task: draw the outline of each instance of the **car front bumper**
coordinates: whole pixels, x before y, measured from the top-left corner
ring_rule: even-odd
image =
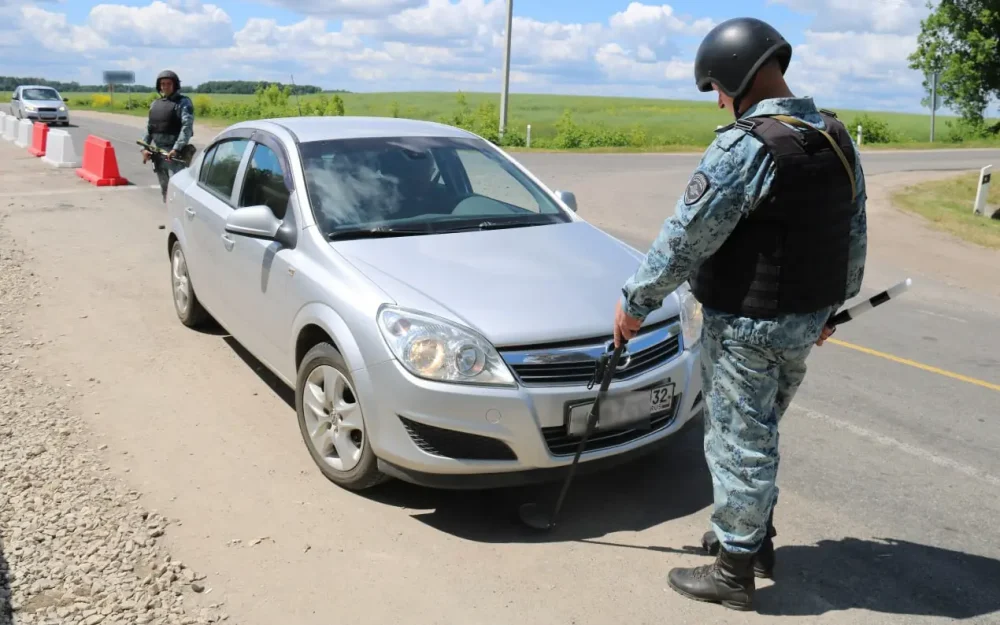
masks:
[[[32,121],[39,121],[47,123],[69,123],[69,111],[56,111],[52,112],[46,111],[32,111],[23,113],[23,117]]]
[[[390,360],[353,373],[361,400],[371,443],[382,471],[405,481],[436,488],[490,488],[520,485],[560,479],[572,462],[579,440],[566,435],[566,404],[597,398],[598,385],[528,386],[520,384],[514,389],[436,383],[420,379],[408,373],[396,360]],[[660,365],[629,379],[614,382],[608,391],[612,395],[642,390],[666,381],[674,383],[674,404],[668,413],[654,418],[651,427],[594,432],[580,460],[580,473],[608,467],[656,450],[699,415],[703,408],[698,360],[700,346],[681,352]]]

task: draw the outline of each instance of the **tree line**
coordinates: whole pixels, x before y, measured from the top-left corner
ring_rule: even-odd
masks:
[[[303,95],[323,93],[349,93],[345,90],[325,90],[315,85],[289,85],[279,82],[235,80],[217,80],[202,83],[196,86],[183,85],[183,91],[187,93],[218,94],[236,94],[253,95],[261,88],[267,88],[274,85],[283,90],[288,89],[292,95]],[[61,92],[72,93],[85,93],[104,92],[108,90],[108,85],[95,85],[81,84],[75,81],[67,82],[50,80],[36,77],[22,77],[0,76],[0,92],[9,92],[21,85],[40,85],[52,87]],[[154,93],[156,88],[146,85],[134,84],[116,86],[114,91],[130,91],[134,93]]]

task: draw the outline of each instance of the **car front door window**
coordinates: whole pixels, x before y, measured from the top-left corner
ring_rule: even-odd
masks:
[[[257,143],[248,166],[238,207],[242,207],[264,205],[268,206],[278,219],[284,219],[288,204],[290,194],[285,182],[285,173],[282,168],[281,163],[276,153],[269,146]]]
[[[206,155],[206,163],[203,167],[201,182],[212,193],[227,203],[231,200],[237,173],[248,143],[248,139],[234,139],[220,144],[212,149],[211,161]]]

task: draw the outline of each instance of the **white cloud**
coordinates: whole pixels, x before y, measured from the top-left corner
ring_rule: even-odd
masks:
[[[223,8],[204,0],[157,0],[137,7],[104,0],[81,23],[69,23],[57,0],[26,5],[27,0],[0,0],[0,43],[8,69],[64,67],[55,78],[69,80],[115,68],[135,69],[139,81],[150,85],[156,72],[168,65],[189,85],[213,79],[287,80],[294,73],[296,82],[356,90],[461,89],[499,90],[507,0],[257,0],[300,12],[303,18],[290,23],[256,17],[236,25]],[[701,37],[716,24],[710,17],[679,14],[670,4],[620,3],[602,21],[546,21],[514,15],[511,82],[520,91],[655,96],[706,99],[693,86],[693,54]],[[921,76],[907,68],[907,56],[914,48],[920,20],[927,12],[922,0],[879,0],[862,4],[847,0],[764,0],[814,17],[813,24],[796,47],[788,77],[796,93],[814,96],[823,106],[861,108],[869,105],[919,107]],[[172,24],[168,36],[162,26]],[[803,37],[784,33],[795,41]]]
[[[28,26],[28,33],[36,38],[48,52],[81,54],[92,55],[109,47],[108,42],[90,27],[70,24],[65,14],[51,12],[29,5],[21,8],[21,24]]]
[[[144,7],[137,7],[112,4],[99,4],[90,11],[88,22],[93,32],[114,44],[126,46],[162,47],[166,44],[177,47],[194,48],[227,46],[232,40],[232,24],[229,15],[216,5],[202,3],[196,0],[174,0],[170,3],[155,1]],[[169,32],[164,31],[164,24],[170,24]]]
[[[341,19],[349,17],[370,16],[382,16],[396,13],[402,10],[422,5],[425,0],[257,0],[264,4],[284,8],[299,13],[316,17],[332,19]]]
[[[870,0],[866,2],[855,0],[769,0],[770,3],[784,5],[798,12],[815,16],[811,27],[812,31],[841,32],[864,32],[889,33],[898,35],[913,34],[919,31],[920,21],[929,14],[925,0]]]

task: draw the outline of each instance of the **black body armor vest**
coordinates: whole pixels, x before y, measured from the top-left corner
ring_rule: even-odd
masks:
[[[809,313],[842,302],[845,296],[850,239],[850,223],[857,210],[854,200],[854,177],[856,158],[847,129],[833,114],[821,110],[828,134],[841,150],[839,155],[828,140],[817,128],[793,129],[770,117],[755,117],[741,120],[734,125],[749,132],[761,141],[774,159],[776,172],[769,194],[743,218],[722,246],[700,266],[690,280],[692,293],[706,307],[746,317],[766,319],[789,313]]]
[[[179,135],[182,128],[182,124],[180,116],[176,109],[177,104],[174,100],[167,98],[161,98],[154,101],[149,113],[149,129],[151,133],[169,135],[174,136]]]

